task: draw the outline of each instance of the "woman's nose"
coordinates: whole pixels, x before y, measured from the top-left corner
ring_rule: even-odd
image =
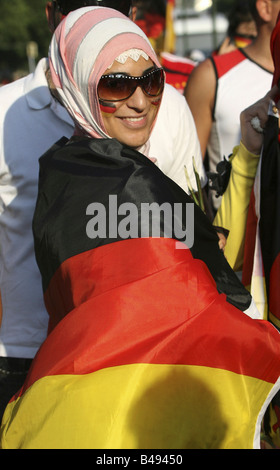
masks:
[[[148,98],[145,94],[140,86],[138,86],[135,91],[132,95],[127,101],[127,106],[128,106],[135,109],[142,110],[146,108]]]

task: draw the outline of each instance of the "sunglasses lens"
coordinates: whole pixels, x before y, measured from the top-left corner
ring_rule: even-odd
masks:
[[[98,93],[99,99],[106,101],[117,101],[126,99],[131,93],[133,86],[134,88],[134,83],[129,81],[128,79],[123,77],[121,78],[105,76],[100,79],[98,86]]]
[[[146,94],[150,95],[151,96],[157,96],[163,91],[164,81],[164,76],[163,71],[162,69],[158,69],[143,79],[143,88]]]

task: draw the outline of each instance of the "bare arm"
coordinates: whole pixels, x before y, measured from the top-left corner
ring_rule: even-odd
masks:
[[[214,105],[216,82],[215,74],[212,63],[210,59],[206,59],[193,70],[188,80],[184,95],[189,105],[196,125],[198,137],[200,142],[202,156],[204,158],[212,124],[212,113]]]

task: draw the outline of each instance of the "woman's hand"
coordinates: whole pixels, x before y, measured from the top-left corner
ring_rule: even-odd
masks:
[[[218,54],[218,55],[222,55],[229,52],[233,52],[232,51],[237,49],[237,46],[233,43],[231,38],[227,36],[223,41],[219,49]]]
[[[276,106],[273,100],[279,95],[279,88],[275,85],[263,98],[243,111],[240,116],[241,128],[241,140],[248,151],[257,155],[260,154],[263,141],[263,133],[268,117],[268,110],[271,103],[274,110],[276,114],[280,108],[280,100]]]

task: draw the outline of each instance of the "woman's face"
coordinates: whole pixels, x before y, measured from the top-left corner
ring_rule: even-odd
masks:
[[[128,98],[123,101],[116,101],[108,103],[105,101],[100,101],[100,106],[103,122],[107,133],[110,137],[115,138],[120,142],[134,148],[138,148],[145,144],[149,138],[160,104],[162,94],[156,97],[152,97],[145,94],[139,85],[133,94]],[[121,64],[115,61],[111,67],[103,73],[105,75],[120,73],[135,77],[139,77],[146,74],[156,67],[150,58],[148,61],[141,56],[137,62],[130,58],[126,60],[125,64]]]

